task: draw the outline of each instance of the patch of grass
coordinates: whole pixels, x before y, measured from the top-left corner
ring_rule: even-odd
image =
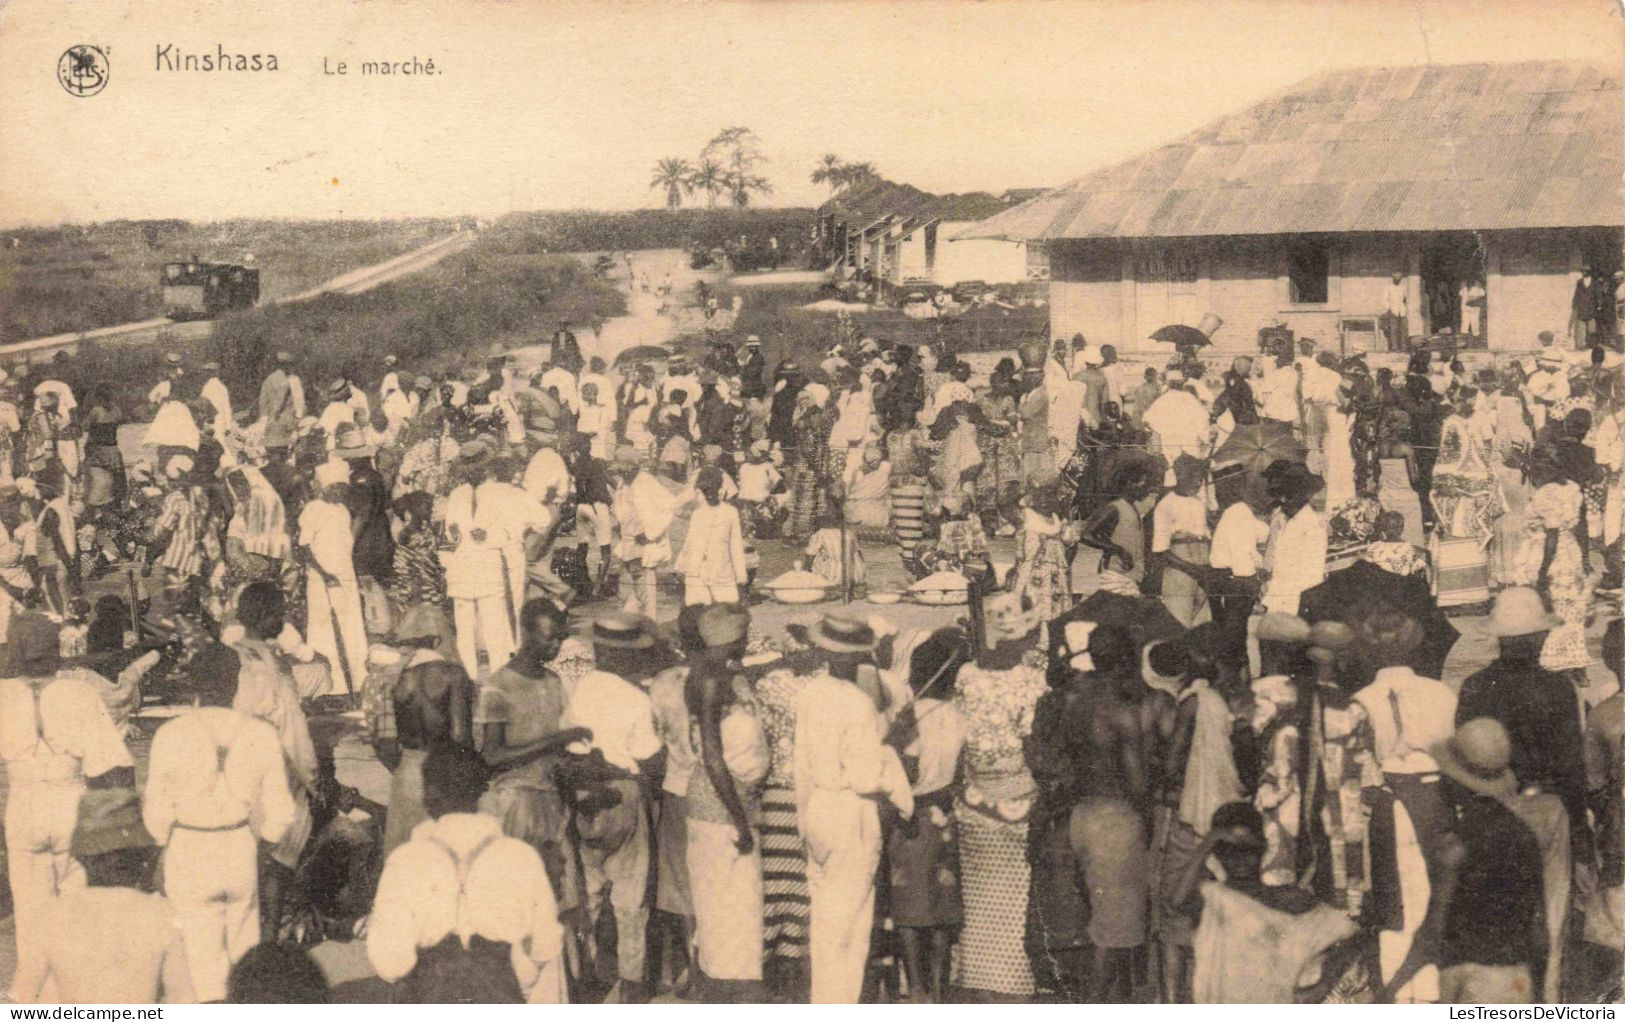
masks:
[[[583,322],[624,312],[624,297],[571,256],[518,256],[490,251],[482,241],[432,267],[357,295],[327,295],[302,303],[255,308],[220,319],[210,339],[182,345],[161,344],[168,350],[179,350],[190,365],[211,358],[222,364],[222,375],[240,408],[249,406],[279,349],[291,352],[309,394],[319,402],[320,388],[341,375],[369,386],[381,377],[383,356],[394,353],[412,373],[479,368],[490,351],[546,340],[561,319]],[[112,381],[125,408],[138,408],[157,375],[150,347],[85,345],[60,374],[77,389],[88,384]]]
[[[262,300],[301,292],[345,272],[389,259],[450,233],[458,223],[450,219],[415,219],[391,221],[293,221],[241,220],[195,224],[182,221],[113,221],[95,225],[7,231],[0,235],[0,344],[153,318],[163,314],[159,276],[161,264],[195,255],[207,261],[243,262],[249,253],[261,271]]]

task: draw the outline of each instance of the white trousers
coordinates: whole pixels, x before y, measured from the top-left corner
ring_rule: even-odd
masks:
[[[506,665],[513,655],[515,648],[515,639],[505,597],[499,594],[475,599],[456,598],[453,603],[457,653],[471,679],[479,677],[478,651],[482,645],[486,652],[490,670],[495,670]]]
[[[809,944],[812,1004],[857,1004],[860,998],[874,913],[874,887],[882,843],[876,805],[847,792],[814,792],[807,806],[804,835],[808,843],[807,874],[811,904]]]
[[[17,952],[16,978],[31,977],[36,982],[45,969],[41,930],[56,896],[86,887],[84,869],[68,853],[77,818],[79,803],[85,789],[82,779],[74,778],[59,781],[28,781],[12,779],[8,787],[5,817],[5,838],[9,882],[12,894]],[[29,995],[33,992],[19,990],[14,993]]]
[[[735,584],[708,585],[696,579],[684,579],[684,606],[697,606],[717,604],[736,604],[740,602],[740,588]]]
[[[328,660],[331,670],[331,694],[359,693],[365,677],[368,647],[359,586],[355,578],[343,579],[330,588],[313,570],[307,573],[307,641],[310,647]]]
[[[225,999],[229,969],[260,941],[256,840],[248,826],[226,831],[198,831],[175,827],[163,857],[164,893],[173,907],[185,947],[197,999],[201,1003]]]

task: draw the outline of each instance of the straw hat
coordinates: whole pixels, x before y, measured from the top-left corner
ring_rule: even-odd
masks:
[[[1518,780],[1510,768],[1511,742],[1505,727],[1498,721],[1491,718],[1477,718],[1462,725],[1450,739],[1437,743],[1429,750],[1444,775],[1476,793],[1495,798],[1507,798],[1518,792]]]
[[[377,454],[377,446],[366,442],[363,432],[355,423],[341,423],[336,427],[334,436],[335,446],[333,453],[336,457],[344,459],[358,459],[369,458]]]
[[[875,631],[867,620],[845,614],[832,613],[822,616],[807,632],[808,641],[815,647],[834,653],[866,653],[872,651],[876,640]]]
[[[1561,619],[1547,611],[1540,595],[1536,590],[1523,586],[1512,586],[1502,591],[1496,598],[1485,630],[1488,634],[1498,637],[1512,637],[1533,634],[1550,630],[1561,624]]]
[[[647,618],[624,611],[612,611],[600,616],[593,622],[590,632],[591,643],[597,647],[633,650],[651,649],[656,643]]]

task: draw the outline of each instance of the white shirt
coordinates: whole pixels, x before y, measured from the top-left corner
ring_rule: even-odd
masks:
[[[1427,750],[1453,736],[1458,701],[1455,692],[1440,681],[1420,676],[1408,667],[1396,666],[1378,670],[1372,683],[1358,692],[1355,697],[1367,710],[1373,727],[1376,756],[1384,773],[1415,774],[1436,772],[1439,766]],[[1400,719],[1395,718],[1394,703],[1397,699]]]
[[[0,759],[6,763],[9,781],[14,785],[22,779],[24,761],[34,760],[40,763],[25,770],[44,769],[49,777],[64,779],[76,772],[92,778],[117,768],[133,766],[133,761],[98,691],[85,681],[70,675],[45,681],[39,692],[39,718],[36,722],[34,695],[28,680],[17,678],[0,679]]]
[[[640,772],[636,761],[653,757],[663,748],[653,725],[653,708],[649,696],[639,687],[615,675],[593,669],[583,676],[570,693],[562,728],[585,727],[592,731],[590,747],[600,750],[608,763],[634,774]]]
[[[1206,538],[1209,533],[1207,524],[1205,503],[1199,498],[1170,492],[1159,501],[1153,512],[1153,535],[1151,551],[1155,553],[1167,552],[1175,535],[1192,538]]]
[[[337,577],[340,582],[354,581],[355,575],[352,558],[354,542],[350,512],[345,506],[322,500],[312,500],[302,509],[298,521],[299,544],[310,550],[313,559],[326,573]]]
[[[697,584],[710,586],[743,585],[748,579],[739,513],[731,504],[721,503],[714,506],[702,500],[693,510],[684,545],[676,561],[676,570],[689,580]]]
[[[327,448],[333,450],[336,443],[337,428],[342,424],[355,422],[355,408],[345,401],[330,401],[324,408],[317,420],[317,425],[325,431]]]
[[[1298,418],[1298,375],[1295,366],[1276,367],[1259,384],[1256,391],[1261,417],[1294,423]]]
[[[451,933],[466,941],[475,936],[511,945],[511,961],[521,989],[529,991],[532,1004],[548,997],[547,984],[536,985],[542,966],[563,954],[563,933],[552,887],[538,852],[522,841],[502,835],[500,820],[485,814],[452,813],[418,824],[409,841],[395,849],[386,860],[368,923],[366,957],[380,977],[394,983],[414,969],[420,949],[434,946]],[[459,863],[465,871],[459,899]]]
[[[1270,558],[1271,577],[1264,591],[1262,601],[1266,609],[1296,615],[1299,608],[1299,598],[1302,592],[1315,586],[1324,580],[1328,537],[1325,525],[1312,507],[1305,505],[1298,513],[1286,520],[1276,539]]]
[[[1384,303],[1386,311],[1395,316],[1406,316],[1408,307],[1408,290],[1404,283],[1389,283],[1384,290]]]
[[[741,500],[757,503],[767,500],[772,489],[783,478],[778,469],[769,462],[747,463],[739,467],[739,496]]]
[[[447,500],[444,531],[453,544],[451,549],[440,551],[440,558],[445,568],[448,595],[454,599],[477,599],[499,595],[503,592],[504,580],[502,565],[503,551],[509,544],[509,538],[484,500],[476,501],[473,487],[465,483],[453,490]],[[483,538],[475,538],[475,531],[483,532]]]
[[[571,477],[562,456],[555,450],[543,446],[531,457],[523,476],[523,488],[538,501],[549,503],[562,501],[571,491]]]
[[[543,373],[540,382],[542,390],[556,389],[559,400],[573,411],[579,407],[579,397],[577,379],[572,373],[560,366],[552,366]]]
[[[1237,501],[1223,511],[1214,530],[1210,550],[1209,565],[1214,568],[1228,569],[1237,577],[1254,577],[1262,565],[1264,548],[1269,538],[1270,529],[1268,523],[1258,518],[1245,502]]]
[[[1157,434],[1164,448],[1164,455],[1170,462],[1182,452],[1199,457],[1201,448],[1207,437],[1209,426],[1207,412],[1198,398],[1182,389],[1172,388],[1159,396],[1146,411],[1143,417],[1144,424]]]
[[[219,377],[212,377],[202,385],[200,396],[216,410],[216,432],[222,432],[233,425],[233,415],[232,406],[228,390]]]
[[[1078,429],[1083,417],[1086,388],[1082,382],[1068,378],[1059,378],[1045,382],[1048,404],[1047,416],[1050,439],[1069,456],[1076,445]]]
[[[274,729],[267,723],[225,707],[201,707],[165,723],[154,736],[142,809],[144,824],[159,845],[167,845],[174,827],[221,828],[248,821],[259,838],[272,844],[282,839],[294,819],[295,807],[288,785],[283,753]],[[226,749],[222,770],[218,749]]]
[[[953,783],[960,754],[966,739],[966,726],[962,714],[952,702],[926,697],[914,701],[915,714],[918,725],[918,738],[904,750],[905,754],[918,757],[918,770],[911,790],[917,796],[932,794]]]
[[[807,842],[809,855],[815,863],[825,861],[838,843],[858,841],[857,829],[844,817],[843,809],[874,813],[874,805],[860,800],[865,796],[885,794],[905,816],[913,814],[913,794],[894,750],[882,743],[884,722],[870,697],[853,684],[820,672],[797,694],[794,757],[794,782],[800,831]]]

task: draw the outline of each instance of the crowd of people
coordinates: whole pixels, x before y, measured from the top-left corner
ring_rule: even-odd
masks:
[[[713,339],[704,354],[614,365],[586,356],[566,323],[532,373],[499,354],[471,374],[413,375],[394,358],[316,387],[280,352],[251,396],[169,354],[143,409],[122,409],[111,385],[76,394],[51,367],[14,367],[0,381],[0,743],[8,783],[5,840],[17,944],[16,1001],[319,1000],[336,996],[300,945],[360,939],[377,980],[349,996],[415,1002],[693,999],[832,1003],[973,998],[1196,1002],[1560,1000],[1617,993],[1625,868],[1625,696],[1597,698],[1587,629],[1606,623],[1604,663],[1618,679],[1625,396],[1617,337],[1577,350],[1544,334],[1537,355],[1469,371],[1452,351],[1414,353],[1402,375],[1302,343],[1234,359],[1218,374],[1190,348],[1165,365],[1123,364],[1110,344],[1032,341],[983,373],[950,352],[848,337],[815,364],[785,357],[769,374],[758,338]],[[1460,684],[1424,674],[1427,615],[1387,602],[1333,619],[1309,607],[1339,557],[1424,593],[1430,606],[1483,602],[1500,656]],[[897,629],[881,611],[833,610],[769,635],[751,631],[752,606],[789,589],[861,595],[891,555],[901,576],[970,604],[932,629]],[[387,802],[372,802],[335,777],[333,744],[356,726],[390,776]],[[765,543],[785,543],[797,561],[776,580],[757,579]],[[138,775],[141,706],[163,716]]]

